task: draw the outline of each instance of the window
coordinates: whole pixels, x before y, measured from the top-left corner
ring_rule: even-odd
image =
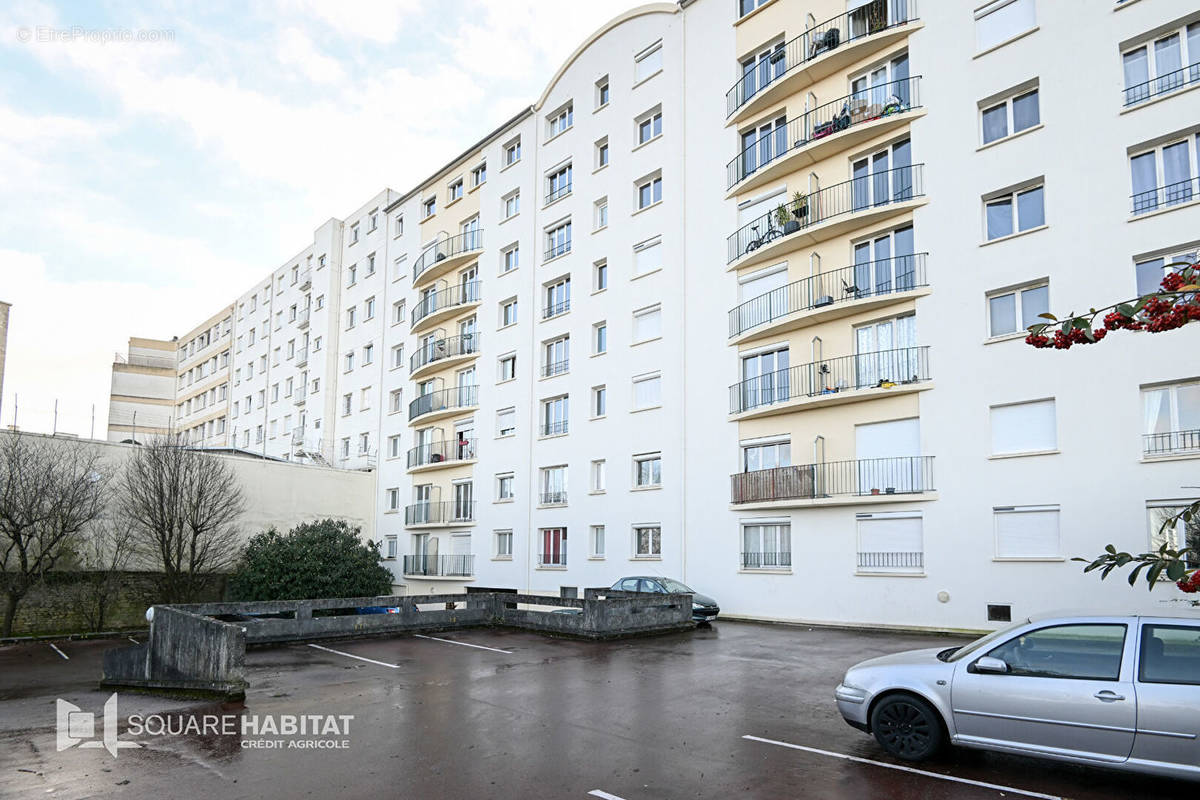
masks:
[[[1172,549],[1188,548],[1192,551],[1185,562],[1188,569],[1200,568],[1200,518],[1187,521],[1180,519],[1171,525],[1166,524],[1193,501],[1185,500],[1175,504],[1167,503],[1148,504],[1147,509],[1149,530],[1150,550],[1155,551],[1165,544]]]
[[[1200,21],[1159,35],[1151,42],[1144,42],[1122,54],[1125,83],[1125,105],[1130,106],[1194,83],[1200,80]],[[1191,64],[1190,68],[1185,68],[1184,64]]]
[[[519,246],[515,244],[504,250],[502,255],[501,270],[502,274],[510,272],[516,269],[519,265]]]
[[[567,503],[567,468],[564,466],[546,467],[541,470],[541,492],[539,498],[539,505],[563,505]]]
[[[605,557],[605,525],[594,525],[590,527],[589,538],[589,558],[602,559]]]
[[[471,176],[472,188],[477,187],[486,182],[487,177],[486,162],[474,168],[471,172]]]
[[[760,6],[761,6],[770,1],[770,0],[738,0],[739,16],[745,16]]]
[[[1008,98],[981,110],[982,139],[983,144],[989,144],[1040,124],[1039,93],[1037,88]]]
[[[1146,624],[1142,629],[1141,651],[1138,680],[1143,683],[1160,683],[1167,684],[1200,685],[1200,627],[1184,623],[1176,625]]]
[[[279,398],[279,385],[280,384],[276,383],[271,385],[271,402],[274,403],[278,402]]]
[[[653,110],[639,118],[636,122],[637,126],[637,140],[639,145],[644,144],[661,135],[662,133],[662,115],[660,110]]]
[[[1002,559],[1035,559],[1058,558],[1060,554],[1059,513],[1058,506],[1012,506],[993,508],[996,557]]]
[[[498,530],[494,532],[496,559],[512,559],[512,544],[513,534],[512,530]]]
[[[403,235],[404,231],[404,219],[402,215],[396,217],[394,223],[394,236],[398,237]]]
[[[503,205],[503,218],[506,220],[516,216],[520,210],[520,192],[517,190],[508,194],[502,199]]]
[[[661,71],[663,62],[662,41],[660,40],[636,55],[634,69],[634,82],[638,83]]]
[[[659,373],[645,376],[640,376],[633,379],[634,399],[634,410],[642,410],[661,406],[661,377]]]
[[[661,237],[656,237],[634,246],[633,272],[634,278],[661,269],[663,265],[662,258],[662,246]]]
[[[600,230],[608,227],[608,202],[606,197],[595,202],[594,207],[594,230]]]
[[[634,457],[634,487],[641,488],[657,487],[661,486],[661,453],[653,453]]]
[[[547,118],[547,138],[552,138],[568,130],[573,124],[573,104],[569,102],[564,106],[553,112]]]
[[[596,110],[607,106],[610,101],[610,93],[609,80],[607,74],[596,82],[595,104]]]
[[[405,323],[406,319],[406,300],[400,300],[393,303],[392,308],[392,325]]]
[[[500,323],[501,327],[506,327],[517,323],[518,298],[514,297],[505,301],[501,305],[501,318]]]
[[[1043,284],[1037,286],[997,292],[988,295],[989,336],[994,338],[1023,331],[1030,326],[1043,321],[1038,316],[1049,311],[1048,292],[1048,285]]]
[[[367,263],[365,273],[368,276],[374,275],[376,270],[376,255],[373,253],[367,255]]]
[[[396,389],[389,392],[389,413],[399,413],[402,409],[402,389]]]
[[[790,530],[790,523],[742,523],[741,569],[785,569],[791,567]]]
[[[317,310],[322,310],[325,306],[325,295],[319,295],[315,301],[315,306]]]
[[[1039,185],[1033,187],[1012,192],[1006,192],[999,196],[985,198],[986,236],[989,241],[1039,227],[1045,224],[1043,195],[1044,187]]]
[[[569,432],[569,397],[564,395],[542,401],[540,435],[544,437],[563,435]]]
[[[593,289],[596,293],[608,289],[608,269],[606,260],[600,260],[593,265]]]
[[[357,308],[352,307],[347,310],[346,321],[346,329],[348,330],[355,327],[357,319]]]
[[[354,360],[355,356],[353,351],[348,351],[344,357],[344,370],[348,372],[354,369]]]
[[[637,185],[637,204],[639,211],[662,201],[662,181],[661,176],[655,176],[647,179]]]
[[[496,496],[498,501],[512,500],[514,497],[514,476],[511,472],[504,474],[500,474],[496,476]]]
[[[375,315],[376,303],[375,297],[372,296],[364,302],[364,319],[369,320],[373,319]]]
[[[633,528],[634,542],[634,552],[635,558],[661,558],[661,529],[657,526],[638,526]]]
[[[368,344],[363,347],[363,353],[362,362],[364,366],[373,363],[374,344]]]
[[[1165,455],[1200,451],[1200,382],[1190,382],[1142,388],[1142,395],[1144,412],[1143,445],[1143,454],[1147,456]]]
[[[398,488],[389,488],[387,491],[387,507],[389,511],[395,511],[399,509],[400,501],[400,493]]]
[[[352,411],[352,393],[343,394],[342,401],[342,415],[344,416],[349,415]]]
[[[1115,681],[1119,678],[1127,626],[1118,624],[1078,624],[1047,627],[1017,636],[988,652],[987,656],[1000,659],[1008,665],[1007,675],[1099,681]]]
[[[505,382],[515,379],[516,361],[516,354],[510,354],[500,357],[498,364],[498,382]]]
[[[662,317],[660,305],[633,312],[633,333],[632,340],[635,344],[662,337]]]
[[[538,567],[565,567],[567,563],[567,528],[544,528],[539,530],[541,541],[538,547]]]
[[[975,12],[975,20],[977,51],[986,51],[1035,28],[1037,24],[1034,0],[996,0]]]
[[[428,218],[432,216],[436,213],[436,197],[430,197],[423,202],[422,211],[423,218]]]
[[[857,514],[857,529],[858,541],[857,568],[858,572],[881,573],[923,573],[923,546],[922,517],[910,513]]]
[[[569,276],[545,285],[544,290],[545,304],[543,314],[545,320],[565,313],[570,310],[570,288],[571,282]]]
[[[995,455],[1030,453],[1050,451],[1057,449],[1055,406],[1055,401],[1052,399],[990,407],[992,452]]]
[[[572,175],[573,171],[571,163],[547,175],[547,182],[545,204],[549,204],[569,195],[572,191]]]
[[[1167,274],[1178,271],[1181,267],[1171,265],[1190,264],[1196,264],[1200,258],[1200,253],[1194,251],[1178,253],[1158,257],[1140,260],[1135,263],[1136,291],[1139,296],[1155,292],[1161,288],[1161,282]]]
[[[520,160],[521,156],[521,142],[519,137],[504,145],[504,153],[503,160],[506,167],[514,164]]]
[[[514,408],[497,410],[497,435],[502,437],[515,435],[516,427],[516,413]]]
[[[600,169],[606,167],[609,163],[609,146],[608,137],[604,137],[595,143],[595,169]]]
[[[543,358],[542,377],[550,377],[564,373],[569,370],[569,334],[545,342],[543,346]]]
[[[353,287],[357,281],[357,267],[353,265],[348,268],[347,275],[348,277],[347,282],[347,287]]]
[[[1194,134],[1130,156],[1130,165],[1133,194],[1132,203],[1132,214],[1137,215],[1193,200],[1197,193],[1197,163],[1200,159],[1200,134]]]
[[[394,259],[392,280],[395,281],[405,277],[407,273],[407,255],[401,255]]]
[[[589,488],[592,493],[604,493],[606,490],[606,461],[604,459],[591,461],[590,478],[590,484]]]
[[[742,471],[747,472],[791,466],[790,440],[783,440],[764,443],[748,444],[742,446]]]
[[[387,536],[385,539],[385,558],[389,560],[394,560],[397,558],[398,548],[397,536]]]
[[[350,244],[358,243],[359,239],[359,230],[358,223],[354,223],[351,227],[350,232]]]
[[[358,454],[363,455],[369,453],[369,433],[363,433],[359,435],[359,443]]]
[[[569,253],[571,249],[571,222],[567,221],[546,231],[546,251],[545,255],[546,261]]]
[[[606,416],[606,386],[602,385],[591,388],[591,414],[593,418],[600,418]]]

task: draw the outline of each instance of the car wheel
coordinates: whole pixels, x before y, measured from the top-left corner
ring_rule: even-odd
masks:
[[[880,745],[891,755],[907,761],[923,761],[937,753],[945,742],[939,714],[929,703],[913,695],[897,694],[885,698],[876,705],[871,715],[871,729]]]

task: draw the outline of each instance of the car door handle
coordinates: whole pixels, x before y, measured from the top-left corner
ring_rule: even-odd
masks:
[[[1121,701],[1125,700],[1125,697],[1110,690],[1103,690],[1094,694],[1094,697],[1102,701],[1109,702]]]

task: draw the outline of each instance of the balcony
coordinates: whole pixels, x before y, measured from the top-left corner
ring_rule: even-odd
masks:
[[[420,472],[472,463],[476,460],[477,439],[444,440],[423,445],[410,449],[407,453],[407,468],[409,472]]]
[[[543,207],[548,206],[560,199],[567,197],[572,193],[573,187],[572,182],[568,182],[557,186],[553,186],[548,190],[544,200]]]
[[[478,405],[478,386],[474,384],[435,391],[419,396],[409,403],[409,420],[410,424],[417,420],[424,422],[451,416],[463,412],[475,409]]]
[[[832,154],[852,147],[905,124],[924,113],[920,100],[920,75],[880,85],[825,103],[778,128],[737,155],[727,166],[727,197],[754,189],[826,158]]]
[[[404,555],[403,560],[403,576],[408,577],[445,578],[474,577],[474,554],[471,555]]]
[[[782,99],[902,39],[921,27],[916,14],[915,0],[874,0],[868,4],[839,15],[808,30],[789,41],[772,55],[747,72],[727,93],[727,124],[739,124],[765,110]]]
[[[1149,214],[1158,210],[1188,203],[1200,198],[1200,177],[1194,177],[1171,183],[1133,194],[1132,199],[1132,216],[1139,216]]]
[[[1154,458],[1167,456],[1188,455],[1200,455],[1200,430],[1184,430],[1167,432],[1143,434],[1143,458]]]
[[[729,336],[732,344],[742,344],[761,338],[909,300],[929,293],[926,269],[927,252],[861,263],[804,278],[747,300],[729,312]]]
[[[306,291],[311,288],[312,282],[312,268],[307,268],[300,273],[299,278],[299,291]]]
[[[310,307],[306,307],[299,310],[295,323],[298,329],[304,329],[308,327],[310,320]]]
[[[561,544],[550,550],[545,552],[539,551],[537,555],[537,566],[540,568],[565,568],[567,565],[567,553],[565,540]]]
[[[833,185],[785,203],[746,224],[727,239],[727,270],[734,270],[771,260],[798,248],[811,246],[862,227],[874,225],[904,213],[924,203],[923,163],[880,171]]]
[[[550,491],[539,493],[539,506],[546,507],[559,507],[567,505],[567,492],[564,490]]]
[[[423,252],[413,264],[413,287],[424,284],[465,264],[482,253],[482,229],[476,229],[437,241]]]
[[[308,384],[306,383],[301,383],[293,393],[293,404],[297,406],[302,406],[306,404],[306,400]]]
[[[932,455],[873,459],[860,459],[781,467],[734,474],[731,478],[731,504],[738,509],[768,509],[903,502],[935,499]]]
[[[308,362],[308,347],[301,347],[296,350],[295,357],[295,367],[300,368],[306,366]]]
[[[544,422],[539,425],[539,435],[542,437],[551,437],[565,435],[569,432],[569,424],[568,420],[561,420],[553,422]]]
[[[410,315],[411,319],[410,332],[415,334],[428,329],[439,322],[462,312],[478,306],[480,302],[480,281],[475,280],[451,286],[444,284],[426,293],[422,299],[416,303]]]
[[[571,238],[551,244],[545,251],[543,261],[545,262],[565,255],[570,253],[572,248],[572,243]]]
[[[440,502],[424,502],[406,506],[405,511],[405,527],[427,527],[450,526],[474,522],[476,503],[472,501],[442,501]]]
[[[1194,63],[1189,66],[1169,72],[1148,81],[1124,88],[1124,107],[1128,109],[1134,106],[1147,102],[1152,99],[1176,92],[1188,87],[1193,87],[1200,83],[1200,63]]]
[[[478,356],[480,333],[471,333],[463,335],[437,339],[422,345],[410,356],[410,379],[417,379],[424,375],[453,363],[458,363]]]
[[[570,310],[570,298],[568,297],[563,299],[553,302],[542,309],[542,320],[548,320],[566,313]]]
[[[762,570],[766,571],[777,570],[790,570],[792,565],[792,555],[790,551],[777,553],[767,552],[741,552],[740,569],[745,570]]]
[[[869,352],[802,364],[742,381],[730,386],[730,413],[734,420],[751,419],[834,405],[846,404],[921,391],[933,387],[929,375],[928,346]]]
[[[924,569],[923,552],[885,551],[887,552],[857,552],[857,569],[861,572],[876,572],[921,573]]]
[[[540,369],[541,377],[545,378],[567,373],[569,370],[570,362],[568,357],[560,360],[543,364]]]

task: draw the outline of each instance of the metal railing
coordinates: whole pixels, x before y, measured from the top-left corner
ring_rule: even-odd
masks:
[[[296,350],[295,357],[295,366],[300,367],[306,365],[308,361],[308,347],[301,347]]]
[[[920,346],[862,353],[807,363],[768,373],[733,384],[730,388],[730,413],[735,414],[792,400],[830,395],[872,388],[890,388],[900,385],[908,385],[929,381],[929,346]]]
[[[732,263],[743,256],[786,236],[840,216],[863,211],[913,199],[924,195],[923,180],[923,164],[919,163],[875,172],[867,176],[852,179],[814,192],[797,200],[788,201],[744,225],[727,239],[727,263]]]
[[[411,525],[452,523],[473,521],[475,517],[476,502],[472,501],[434,501],[408,505],[405,509],[405,525]]]
[[[544,254],[544,262],[566,254],[571,251],[572,239],[566,239],[565,241],[554,244],[547,248]]]
[[[1143,435],[1143,454],[1149,456],[1200,451],[1200,430],[1184,430]]]
[[[410,374],[427,365],[442,360],[467,355],[478,354],[480,333],[471,333],[462,335],[443,338],[421,345],[410,357]]]
[[[306,307],[299,310],[297,317],[295,321],[296,326],[302,328],[308,326],[310,319],[310,307]]]
[[[1157,96],[1169,93],[1200,81],[1200,63],[1195,63],[1141,83],[1124,88],[1124,105],[1128,107],[1148,100]]]
[[[411,401],[409,405],[409,417],[410,421],[422,415],[440,411],[458,408],[469,408],[478,405],[478,385],[473,384],[434,391],[427,394],[421,395]]]
[[[742,503],[785,500],[804,500],[845,496],[864,496],[906,494],[933,491],[933,456],[914,456],[873,459],[860,459],[781,467],[734,474],[731,478],[731,503]]]
[[[411,326],[415,326],[419,322],[426,317],[449,308],[478,302],[480,298],[480,280],[475,280],[445,287],[429,293],[425,297],[415,304],[411,314]]]
[[[829,53],[845,44],[917,20],[915,0],[875,0],[852,11],[843,13],[808,30],[789,41],[746,73],[727,93],[727,117],[731,116],[754,97],[775,82],[806,63]]]
[[[891,294],[928,286],[926,271],[927,252],[861,263],[829,271],[798,280],[743,302],[729,312],[729,336],[733,337],[792,314],[852,301]]]
[[[919,83],[920,75],[871,87],[823,104],[776,129],[739,153],[727,166],[727,188],[731,188],[760,169],[788,154],[813,142],[841,132],[858,124],[904,113],[920,106]]]
[[[1168,207],[1190,201],[1195,198],[1200,196],[1200,177],[1193,177],[1185,180],[1163,185],[1146,191],[1136,193],[1132,195],[1132,215],[1138,215],[1148,213],[1163,207]]]
[[[542,311],[544,320],[563,314],[570,310],[570,298],[568,297],[545,306]]]
[[[773,569],[788,568],[792,566],[791,551],[774,553],[762,552],[741,552],[741,569]]]
[[[300,272],[298,279],[299,287],[301,291],[308,289],[311,285],[312,275],[312,268],[307,268]]]
[[[923,569],[924,565],[923,558],[923,552],[909,552],[890,551],[886,552],[857,552],[857,568],[862,569]]]
[[[547,194],[544,201],[544,206],[552,203],[571,194],[573,185],[572,181],[551,189]]]
[[[407,451],[407,468],[411,468],[433,464],[465,461],[474,459],[476,455],[477,438],[469,439],[447,440],[433,442],[415,447]]]
[[[449,258],[469,253],[482,249],[482,228],[454,235],[436,242],[426,249],[415,261],[413,265],[413,280],[415,285],[419,276],[437,263]]]
[[[474,576],[474,555],[460,555],[404,555],[403,560],[403,574],[407,576],[464,577]]]
[[[537,557],[538,566],[567,566],[567,552],[566,543],[563,542],[557,552],[538,552]]]
[[[569,420],[561,420],[554,422],[544,422],[539,425],[540,436],[549,436],[562,435],[569,432]]]
[[[563,491],[555,491],[543,492],[539,494],[539,504],[544,506],[551,505],[567,505],[567,493],[564,489]]]
[[[565,358],[557,361],[544,364],[541,368],[541,377],[549,377],[565,373],[569,370],[569,358]]]

